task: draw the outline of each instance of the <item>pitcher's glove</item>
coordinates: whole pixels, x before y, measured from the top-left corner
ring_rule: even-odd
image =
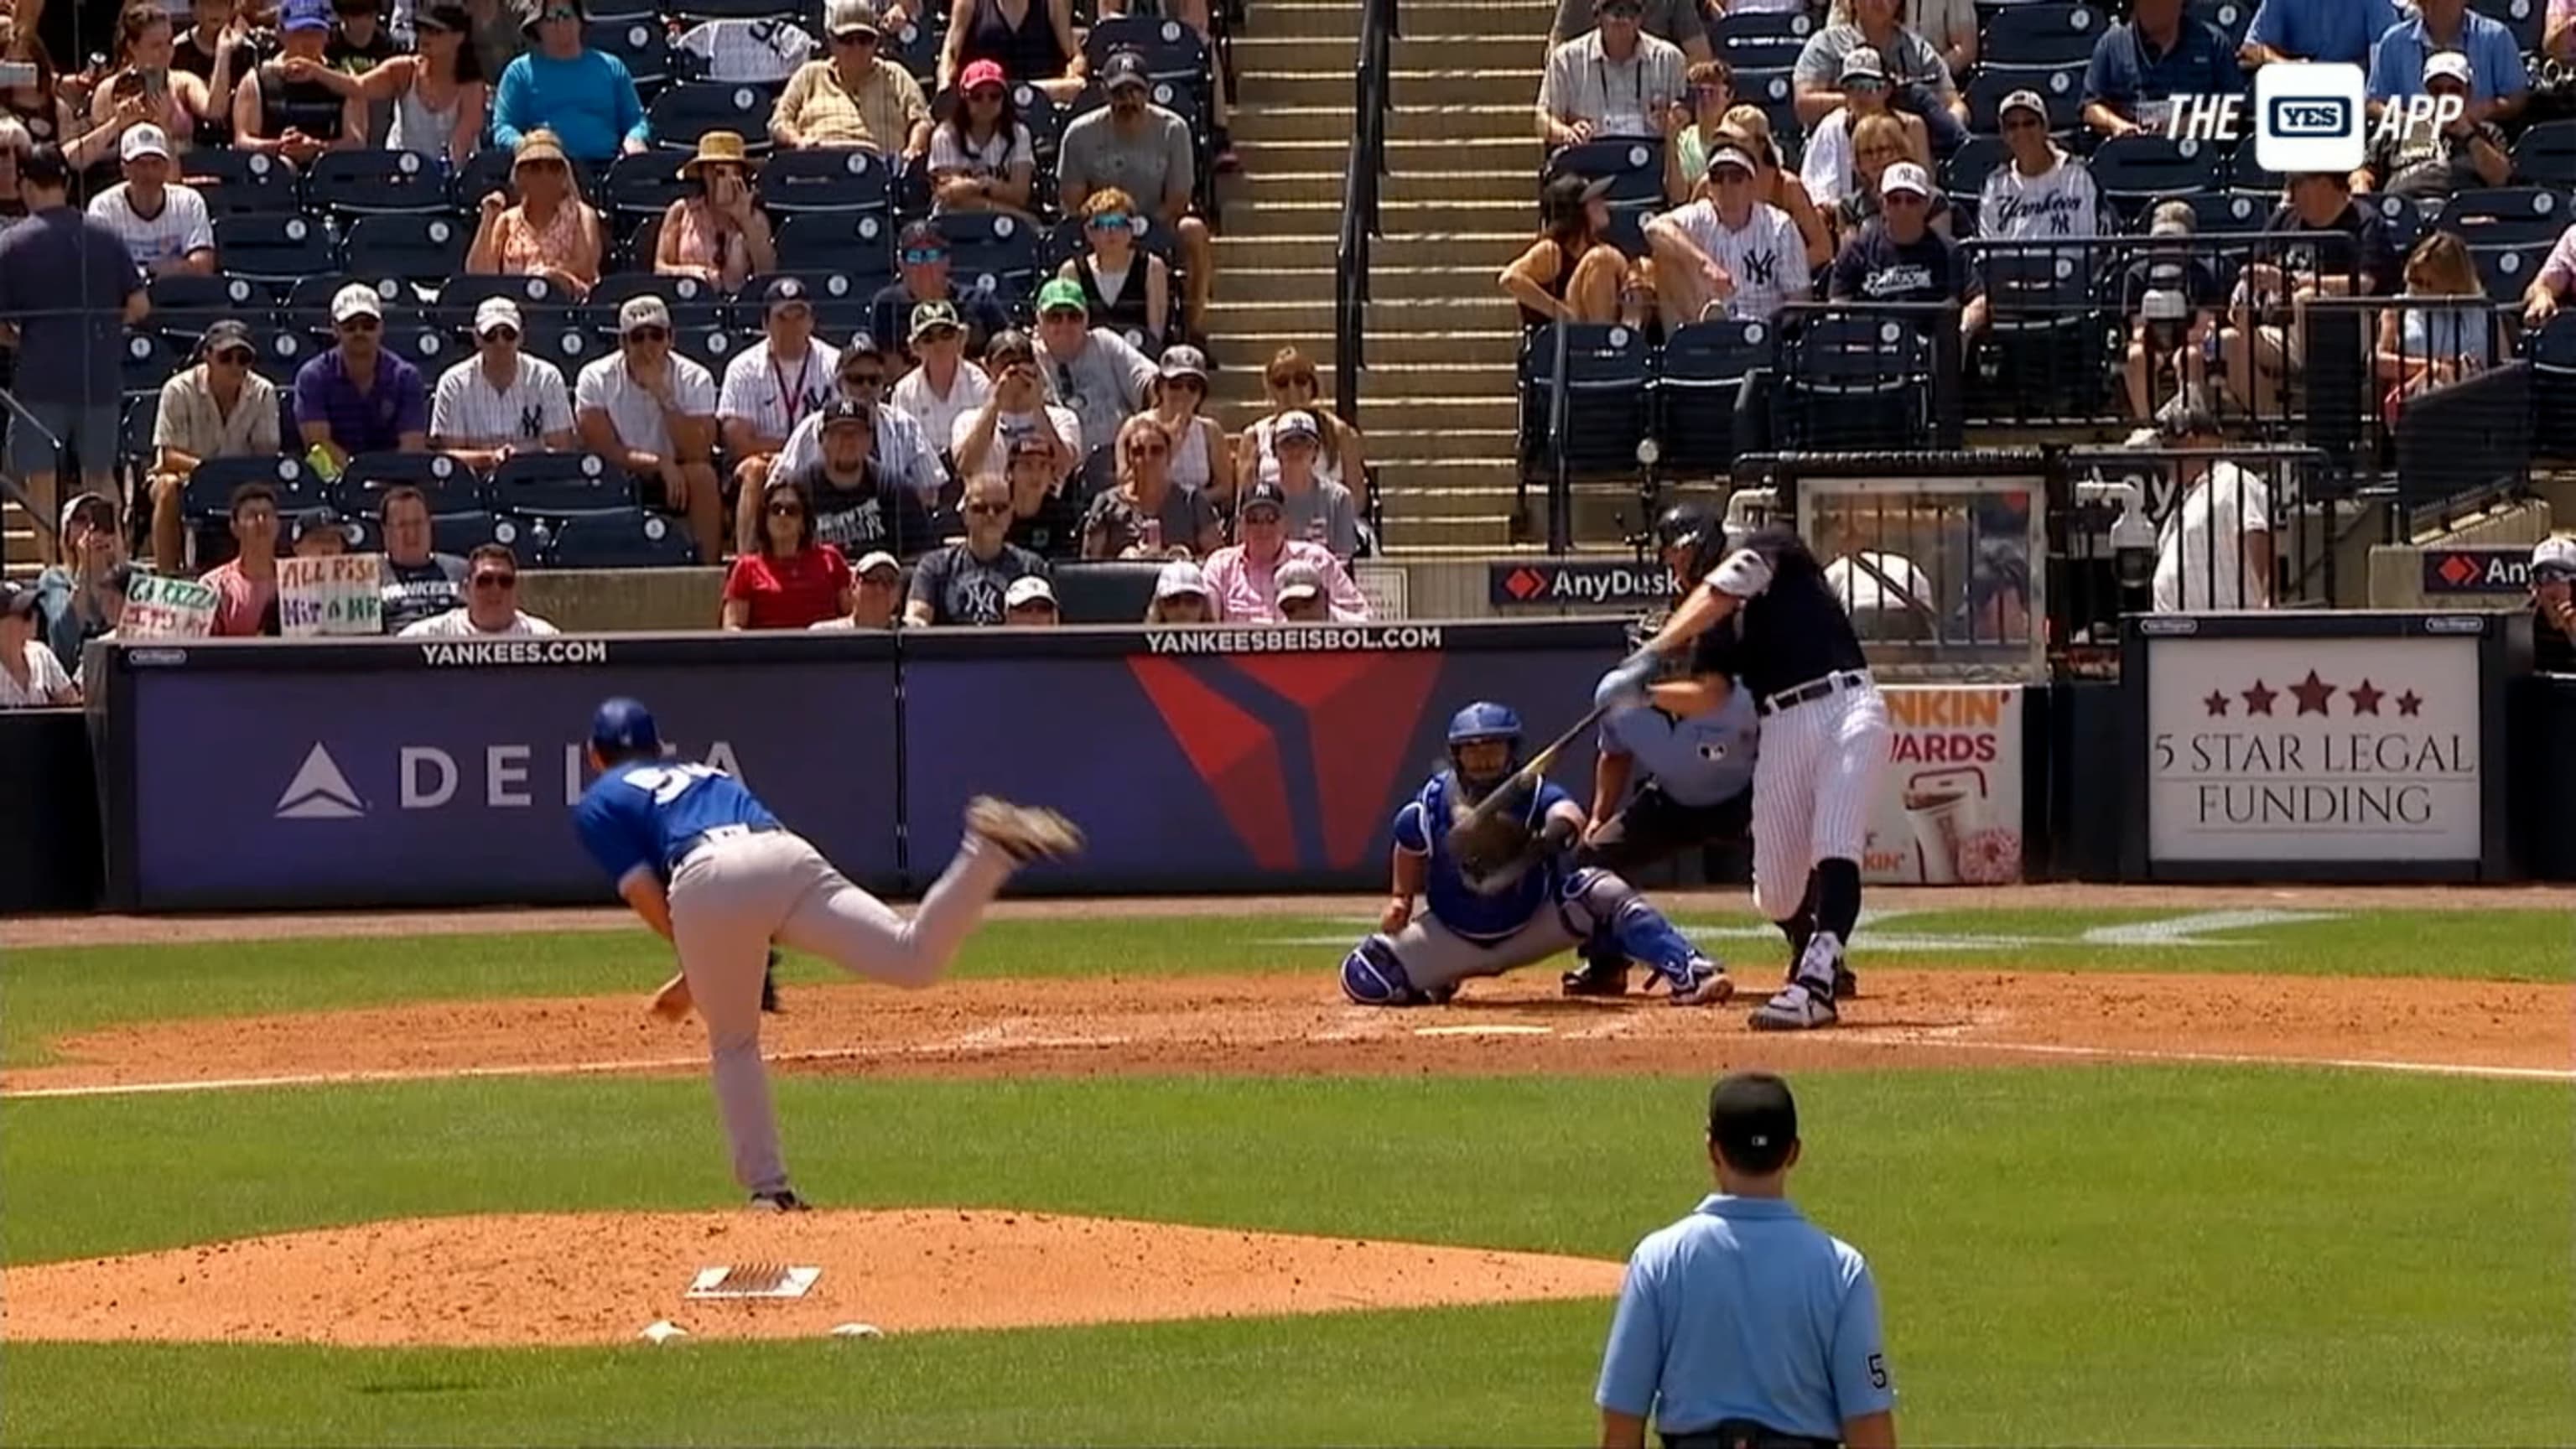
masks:
[[[760,1011],[775,1015],[781,1011],[774,973],[780,961],[779,952],[773,947],[769,950],[764,971],[760,1003]]]

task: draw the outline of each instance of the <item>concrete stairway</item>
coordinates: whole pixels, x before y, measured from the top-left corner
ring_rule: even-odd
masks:
[[[1382,212],[1384,233],[1371,248],[1372,297],[1359,419],[1385,492],[1388,546],[1401,552],[1490,551],[1514,542],[1516,315],[1494,285],[1494,274],[1534,236],[1537,147],[1532,119],[1549,6],[1525,0],[1480,5],[1456,0],[1401,0]],[[1243,93],[1233,132],[1247,172],[1227,198],[1218,287],[1209,329],[1222,365],[1214,393],[1229,426],[1241,426],[1260,411],[1262,367],[1279,347],[1293,345],[1315,361],[1329,382],[1334,357],[1332,273],[1350,143],[1360,9],[1358,0],[1262,0],[1235,46]]]

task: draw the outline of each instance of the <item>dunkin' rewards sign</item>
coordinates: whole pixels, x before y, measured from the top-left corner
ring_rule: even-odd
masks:
[[[2023,805],[2022,690],[2017,686],[1885,686],[1892,729],[1890,757],[1873,814],[1863,867],[1865,879],[1877,883],[1982,885],[2012,883],[2021,880]]]

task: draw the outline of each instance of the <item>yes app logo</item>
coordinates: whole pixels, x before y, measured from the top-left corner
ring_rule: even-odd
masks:
[[[2306,172],[2348,172],[2362,167],[2365,157],[2364,112],[2366,77],[2359,65],[2274,61],[2255,70],[2256,162],[2265,170],[2285,175]]]

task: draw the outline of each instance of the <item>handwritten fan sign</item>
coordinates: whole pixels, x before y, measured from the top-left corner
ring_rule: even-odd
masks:
[[[138,573],[132,577],[117,632],[120,639],[163,639],[202,638],[211,635],[219,598],[217,590],[191,580],[163,575]]]
[[[380,554],[280,558],[278,565],[280,627],[285,637],[376,635],[383,633]]]

